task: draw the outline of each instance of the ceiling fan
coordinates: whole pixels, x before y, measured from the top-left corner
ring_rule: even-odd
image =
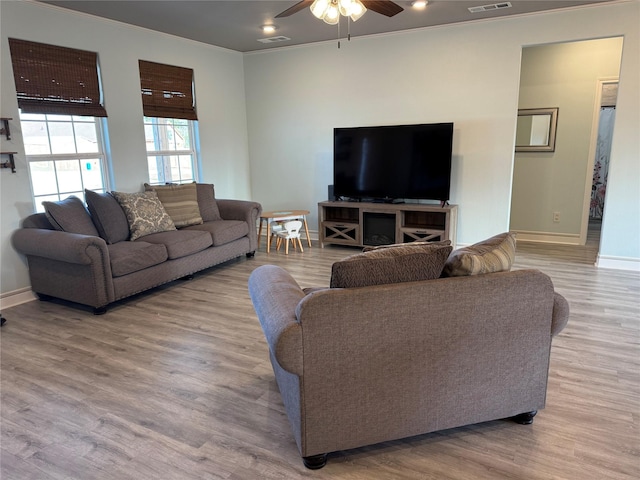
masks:
[[[388,17],[391,17],[403,11],[403,8],[391,0],[361,0],[361,3],[368,9]],[[302,0],[292,6],[279,14],[274,18],[281,18],[290,16],[310,6],[314,3],[314,0]]]

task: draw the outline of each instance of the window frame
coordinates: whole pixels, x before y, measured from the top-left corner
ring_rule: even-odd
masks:
[[[72,123],[74,145],[77,151],[77,143],[76,130],[73,126],[75,123],[73,119],[74,115],[64,115],[72,118],[67,121],[47,118],[51,116],[59,116],[59,114],[46,113],[34,114],[44,116],[44,120],[28,119],[23,119],[22,114],[34,115],[30,113],[20,111],[20,122],[25,150],[25,157],[27,164],[32,201],[35,212],[45,212],[41,201],[59,201],[75,195],[85,202],[84,191],[86,187],[83,175],[82,161],[97,159],[100,165],[101,188],[90,188],[91,190],[102,193],[110,190],[109,162],[106,141],[106,117],[92,117],[94,122],[84,122],[94,124],[96,131],[96,140],[97,152],[54,153],[38,154],[28,154],[26,144],[23,122],[37,121],[46,123],[47,131],[46,135],[50,151],[52,151],[50,130],[49,125],[53,123]],[[31,164],[38,162],[53,162],[54,167],[55,189],[46,194],[35,194],[34,181]],[[80,190],[61,190],[59,170],[57,162],[74,161],[79,162],[80,170]]]
[[[187,122],[190,149],[161,150],[146,150],[148,181],[150,185],[163,185],[171,183],[185,183],[196,182],[199,180],[200,162],[197,145],[197,121],[178,118],[153,117],[143,116],[143,124],[145,131],[145,146],[147,143],[146,129],[149,124],[152,128],[154,133],[154,147],[158,142],[160,128],[159,123],[166,122],[184,121]],[[181,161],[180,157],[186,156],[190,156],[191,177],[187,178],[181,175],[182,170],[179,164],[177,168],[179,178],[173,178],[172,172],[171,157],[177,157],[177,162]],[[150,165],[154,156],[158,175],[157,182],[152,180]]]

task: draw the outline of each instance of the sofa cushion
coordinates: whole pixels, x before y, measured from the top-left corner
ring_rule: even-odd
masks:
[[[100,236],[109,244],[114,244],[128,239],[130,234],[128,221],[123,209],[115,198],[110,193],[100,193],[85,189],[85,197],[89,211],[92,217],[93,222],[97,229]]]
[[[107,246],[109,253],[112,275],[114,277],[123,276],[158,264],[166,261],[168,257],[166,247],[161,244],[153,244],[141,241],[135,242],[122,241]]]
[[[196,183],[197,195],[197,199],[201,215],[204,222],[213,221],[222,219],[215,197],[215,190],[213,184]]]
[[[146,242],[165,245],[169,259],[177,259],[204,250],[212,245],[212,238],[207,232],[197,231],[190,231],[183,229],[176,231],[171,231],[156,233],[145,236],[143,241]]]
[[[153,186],[146,183],[144,185],[146,191],[155,191],[168,214],[171,218],[177,228],[198,224],[202,224],[203,220],[200,213],[197,196],[197,189],[195,183],[177,185]]]
[[[516,238],[515,233],[509,232],[505,232],[473,245],[461,248],[452,253],[446,263],[443,272],[443,276],[450,277],[482,274],[510,270],[515,258]]]
[[[111,192],[123,209],[128,221],[130,233],[130,240],[135,240],[141,237],[154,233],[175,230],[175,225],[167,213],[155,192],[149,191],[150,192],[134,193]]]
[[[425,245],[401,244],[392,248],[382,248],[350,256],[333,264],[330,284],[331,288],[349,288],[385,284],[427,280],[439,278],[445,263],[452,250],[450,245],[427,244]]]
[[[208,232],[212,239],[214,246],[220,246],[246,236],[249,234],[249,228],[247,222],[236,220],[219,220],[206,222],[201,225],[196,225],[184,228],[184,230],[196,230]]]
[[[43,201],[42,204],[45,209],[45,215],[53,227],[57,230],[72,233],[95,236],[99,236],[98,232],[91,219],[89,213],[80,199],[74,196],[71,196],[61,201]]]

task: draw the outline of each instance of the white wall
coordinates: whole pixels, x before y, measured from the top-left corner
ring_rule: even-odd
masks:
[[[559,111],[555,152],[519,152],[515,155],[511,221],[510,228],[520,233],[518,238],[545,239],[567,243],[580,244],[580,237],[584,215],[585,188],[591,188],[586,176],[592,177],[594,158],[590,157],[590,149],[594,111],[601,109],[596,100],[598,79],[615,77],[619,75],[623,41],[622,37],[529,47],[523,50],[520,84],[519,108],[535,108],[558,107]],[[560,212],[560,222],[553,223],[553,212]]]
[[[240,53],[210,46],[154,32],[31,2],[13,2],[1,1],[0,6],[1,61],[0,68],[1,107],[0,116],[11,117],[12,142],[2,141],[2,150],[17,150],[17,173],[13,174],[8,170],[0,170],[1,200],[0,220],[1,260],[0,292],[5,295],[28,287],[29,281],[25,261],[16,254],[9,242],[11,232],[19,227],[20,220],[33,211],[28,174],[20,132],[16,95],[8,43],[9,37],[93,51],[98,53],[101,70],[105,104],[108,114],[108,126],[114,173],[111,189],[131,192],[141,190],[142,183],[148,180],[138,68],[138,58],[194,69],[203,172],[202,181],[215,183],[217,197],[250,199],[250,186],[243,61]]]
[[[638,77],[640,8],[638,0],[609,5],[490,21],[410,31],[401,34],[355,38],[350,42],[343,41],[341,49],[333,42],[261,52],[245,55],[245,77],[249,132],[253,198],[262,202],[267,209],[308,208],[313,212],[317,202],[326,199],[326,188],[332,181],[332,127],[349,126],[455,121],[451,203],[459,204],[458,243],[468,244],[509,228],[512,172],[522,46],[617,36],[625,36],[615,132],[601,254],[614,260],[620,257],[640,266],[640,196],[638,95],[640,84]],[[295,181],[292,188],[284,188],[285,182]],[[317,226],[315,214],[310,223]]]

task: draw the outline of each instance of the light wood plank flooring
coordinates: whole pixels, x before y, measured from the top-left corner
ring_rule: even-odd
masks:
[[[568,326],[553,342],[547,403],[531,427],[500,420],[329,455],[328,465],[320,471],[305,470],[299,457],[268,360],[267,347],[247,293],[247,275],[259,265],[275,263],[289,270],[303,286],[327,285],[332,262],[356,251],[342,247],[313,248],[288,254],[259,251],[254,259],[240,259],[198,274],[191,281],[179,281],[112,306],[104,317],[58,302],[33,302],[2,311],[8,322],[1,330],[1,479],[99,479],[234,479],[476,479],[631,479],[640,476],[640,306],[640,274],[594,268],[594,244],[583,247],[551,246],[519,243],[516,268],[538,268],[551,276],[558,291],[568,298],[572,311]]]

